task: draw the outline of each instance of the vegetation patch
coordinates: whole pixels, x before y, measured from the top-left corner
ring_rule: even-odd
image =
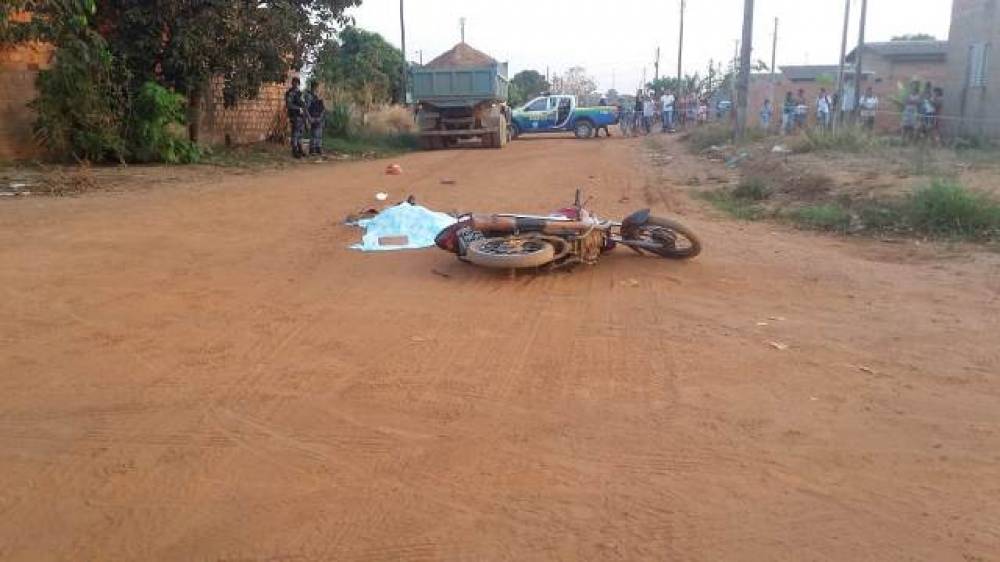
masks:
[[[852,215],[849,210],[835,203],[826,203],[824,204],[812,205],[793,210],[787,216],[800,227],[826,231],[848,232],[852,222]]]
[[[714,146],[722,146],[732,142],[732,132],[729,126],[713,123],[694,128],[689,132],[685,134],[683,138],[695,152],[701,152]]]
[[[732,197],[742,200],[753,201],[763,201],[769,199],[773,193],[772,189],[763,178],[751,176],[743,179],[739,185],[732,191]]]
[[[855,127],[843,127],[833,131],[825,131],[821,129],[810,129],[792,143],[790,147],[793,153],[801,154],[813,152],[834,151],[853,153],[860,153],[872,150],[878,146],[877,140],[862,129]]]
[[[905,202],[905,216],[910,225],[915,231],[932,236],[945,237],[957,237],[971,239],[996,239],[1000,234],[1000,203],[981,193],[972,192],[957,182],[948,180],[935,180],[928,186],[918,190]]]
[[[711,203],[714,207],[738,220],[756,221],[770,217],[771,213],[767,207],[751,199],[741,198],[734,195],[734,190],[723,190],[708,191],[699,193],[699,197]]]

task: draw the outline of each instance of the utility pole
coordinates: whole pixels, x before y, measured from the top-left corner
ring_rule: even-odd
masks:
[[[656,52],[654,66],[655,71],[654,72],[654,81],[659,81],[660,53],[660,47],[657,47]]]
[[[855,52],[855,87],[852,111],[852,122],[856,122],[859,108],[860,107],[861,83],[863,75],[862,56],[865,39],[865,32],[868,0],[862,0],[861,17],[859,31],[859,40],[857,48]]]
[[[461,16],[460,20],[461,38],[461,42],[465,44],[465,36],[466,18]]]
[[[407,106],[407,100],[408,66],[406,54],[407,53],[406,46],[405,21],[404,12],[404,0],[400,0],[399,6],[400,14],[401,38],[401,47],[403,55],[402,82],[402,104]]]
[[[749,84],[751,64],[753,32],[754,0],[745,0],[742,48],[742,58],[740,68],[738,95],[737,133],[736,138],[740,140],[744,138],[747,125],[749,95]]]
[[[778,40],[778,35],[779,19],[775,16],[774,25],[772,52],[770,74],[770,92],[769,96],[772,104],[777,105],[777,100],[775,100],[775,94],[776,82],[775,78],[776,74],[776,55]]]
[[[678,86],[679,90],[683,89],[683,78],[682,74],[683,54],[684,32],[684,24],[685,16],[686,0],[680,0],[680,25],[679,40],[678,55],[677,76]]]
[[[840,55],[837,91],[837,97],[838,103],[836,108],[834,108],[834,119],[833,124],[834,130],[836,130],[842,117],[842,108],[844,104],[844,90],[846,50],[848,34],[850,11],[850,4],[851,0],[845,0],[845,9],[844,22]]]
[[[420,50],[418,50],[419,62],[420,65],[423,66],[423,53],[422,49]]]
[[[643,67],[643,75],[641,87],[640,89],[644,92],[645,92],[647,80],[647,67]]]

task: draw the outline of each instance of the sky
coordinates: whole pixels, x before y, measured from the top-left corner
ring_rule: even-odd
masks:
[[[460,41],[460,18],[466,18],[466,43],[500,60],[509,62],[511,75],[526,68],[555,74],[573,66],[583,66],[603,91],[613,87],[623,92],[636,89],[644,78],[653,79],[656,48],[661,47],[660,75],[677,75],[680,0],[405,0],[407,59],[428,61]],[[779,18],[777,64],[838,64],[846,0],[755,0],[753,59],[771,60],[774,19]],[[741,39],[744,0],[687,0],[683,72],[703,71],[711,60],[732,61],[737,40]],[[866,41],[886,41],[899,34],[927,33],[946,40],[950,27],[951,0],[869,0]],[[363,0],[362,5],[350,11],[359,27],[378,32],[397,47],[400,43],[399,0]],[[857,42],[861,0],[851,0],[851,21],[848,52]]]

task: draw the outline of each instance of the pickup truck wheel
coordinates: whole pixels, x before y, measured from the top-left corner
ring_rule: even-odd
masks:
[[[575,125],[574,130],[576,138],[581,139],[588,139],[593,136],[594,128],[593,124],[589,121],[585,120],[580,120]]]

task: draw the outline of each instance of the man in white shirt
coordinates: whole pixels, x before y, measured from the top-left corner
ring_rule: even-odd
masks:
[[[662,131],[665,133],[673,130],[673,121],[675,97],[668,89],[661,97],[662,119]]]
[[[825,88],[821,88],[816,104],[817,110],[817,121],[822,130],[826,130],[831,126],[831,112],[832,102]]]
[[[868,87],[864,95],[860,100],[860,115],[865,128],[870,132],[874,129],[876,116],[878,111],[879,103],[879,99],[873,92],[872,88]]]

